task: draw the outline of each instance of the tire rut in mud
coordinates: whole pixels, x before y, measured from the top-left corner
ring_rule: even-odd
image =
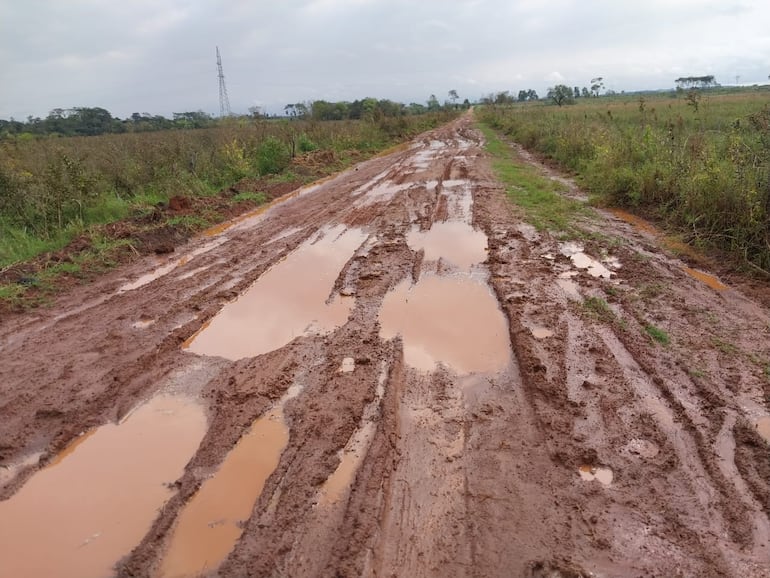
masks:
[[[11,462],[40,449],[50,458],[91,427],[129,415],[139,401],[170,390],[196,396],[208,413],[207,433],[140,543],[117,565],[120,576],[174,575],[167,556],[185,512],[258,424],[286,425],[260,494],[240,519],[210,519],[211,528],[230,528],[221,558],[198,570],[224,576],[446,576],[729,575],[766,576],[768,489],[763,461],[768,447],[749,420],[761,414],[762,374],[731,359],[728,346],[715,355],[708,331],[730,332],[736,348],[745,349],[768,316],[743,298],[718,296],[687,282],[677,265],[623,227],[589,224],[626,240],[612,247],[624,265],[607,281],[574,269],[555,238],[533,230],[518,218],[482,156],[480,136],[466,118],[420,138],[409,148],[371,162],[192,243],[184,256],[152,264],[156,273],[143,286],[141,265],[114,273],[31,318],[17,320],[0,330],[0,347],[10,362],[0,369],[0,379],[9,384],[0,399],[1,458]],[[324,247],[346,231],[360,230],[361,240],[332,278],[326,302],[351,299],[348,318],[334,329],[310,328],[265,353],[234,359],[191,354],[185,347],[214,324],[223,309],[307,247]],[[436,355],[407,324],[421,307],[436,307],[448,335],[454,319],[466,319],[461,349],[476,351],[481,343],[464,343],[489,302],[503,324],[504,357],[485,357],[480,370],[452,347]],[[665,324],[675,343],[665,350],[644,336],[649,320]],[[38,469],[33,460],[0,489],[0,498],[9,498]],[[585,297],[606,298],[613,316],[597,320],[583,306]],[[486,235],[487,252],[473,248],[478,231]],[[408,312],[395,323],[386,314],[389,306]],[[433,300],[420,292],[439,287]],[[466,300],[448,301],[454,290]]]

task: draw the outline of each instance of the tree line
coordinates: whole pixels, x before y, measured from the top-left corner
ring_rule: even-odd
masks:
[[[192,111],[172,113],[172,118],[136,112],[124,119],[116,118],[106,109],[99,107],[76,107],[71,109],[55,108],[44,118],[30,116],[24,121],[0,119],[0,139],[20,135],[94,136],[94,135],[179,129],[204,128],[214,126],[221,120],[203,111]],[[285,118],[297,118],[322,121],[341,120],[362,120],[377,121],[381,119],[435,112],[452,108],[470,108],[470,103],[466,98],[462,105],[456,104],[459,99],[456,90],[451,90],[443,106],[435,95],[431,95],[426,104],[416,103],[405,104],[385,99],[366,98],[353,101],[330,102],[323,100],[287,104],[283,111]],[[251,107],[248,114],[237,118],[266,118],[258,107]]]
[[[408,105],[386,99],[365,98],[361,100],[333,102],[318,100],[305,103],[289,103],[284,108],[285,117],[323,121],[336,120],[376,120],[403,116],[418,115],[453,108],[470,108],[470,102],[466,98],[462,104],[458,104],[459,96],[455,90],[450,90],[446,101],[442,105],[434,94],[432,93],[425,104],[413,102]]]
[[[69,109],[55,108],[44,118],[30,116],[24,121],[0,119],[0,138],[23,134],[40,135],[80,136],[163,130],[183,128],[203,128],[214,125],[216,119],[204,111],[195,111],[174,113],[170,119],[163,116],[136,112],[124,119],[116,118],[106,109],[99,107],[76,107]]]

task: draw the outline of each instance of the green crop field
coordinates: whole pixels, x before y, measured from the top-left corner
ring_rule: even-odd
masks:
[[[480,120],[531,150],[539,152],[574,173],[598,203],[631,208],[658,219],[681,232],[690,244],[728,252],[741,264],[754,271],[770,272],[770,91],[766,86],[739,90],[712,90],[575,99],[575,104],[558,106],[544,101],[501,106],[493,105],[482,107],[478,113]]]

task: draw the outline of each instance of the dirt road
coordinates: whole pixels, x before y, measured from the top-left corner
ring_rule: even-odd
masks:
[[[135,263],[60,299],[53,307],[4,320],[0,336],[0,576],[559,576],[770,576],[770,316],[767,309],[735,288],[689,270],[659,247],[654,231],[605,213],[584,219],[584,240],[560,240],[523,222],[492,174],[478,134],[467,117],[386,155],[206,234],[165,259]]]

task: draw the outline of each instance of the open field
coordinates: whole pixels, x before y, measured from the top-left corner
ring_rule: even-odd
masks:
[[[215,128],[64,138],[8,138],[0,141],[0,309],[22,307],[47,301],[56,291],[57,284],[85,281],[117,264],[143,254],[168,251],[194,233],[320,177],[338,171],[453,117],[453,112],[367,121],[312,122],[306,121],[223,121]],[[124,225],[103,226],[120,220]]]
[[[590,98],[578,98],[575,105],[555,106],[541,103],[485,107],[480,115],[486,122],[505,133],[528,149],[546,156],[576,174],[581,185],[597,197],[599,203],[632,208],[664,222],[680,231],[684,242],[729,253],[740,266],[770,276],[770,89],[760,87],[739,91],[721,91],[711,90],[677,94]]]
[[[415,138],[408,146],[365,162],[193,238],[170,255],[146,256],[59,296],[49,307],[2,317],[0,335],[0,572],[12,576],[205,576],[624,577],[629,576],[770,577],[770,319],[768,288],[695,270],[661,246],[659,234],[650,224],[623,213],[590,208],[585,193],[569,179],[503,142],[492,130],[479,131],[470,115]]]

